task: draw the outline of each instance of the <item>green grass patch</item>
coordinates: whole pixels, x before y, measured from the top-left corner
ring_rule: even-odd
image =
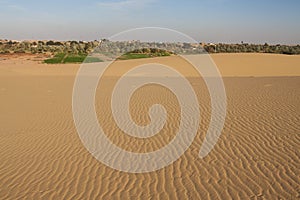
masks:
[[[148,58],[159,57],[166,56],[170,56],[171,54],[167,52],[163,52],[159,53],[127,53],[119,57],[118,60],[126,60],[135,59]]]
[[[79,54],[77,55],[67,55],[63,61],[63,63],[81,63],[85,60],[86,56],[86,55]]]
[[[81,63],[85,62],[87,63],[102,62],[102,60],[96,57],[89,57],[85,54],[72,54],[58,53],[52,58],[51,58],[44,60],[45,63],[50,64],[57,64],[64,63],[62,64],[71,63]]]
[[[136,59],[144,58],[148,58],[152,57],[148,54],[131,53],[126,53],[128,54],[125,54],[119,57],[118,60],[123,60]]]
[[[56,53],[54,57],[44,60],[44,63],[51,64],[58,64],[77,63],[81,63],[85,62],[86,63],[90,63],[103,62],[100,58],[96,57],[91,57],[86,54],[72,54],[60,53]],[[170,56],[172,54],[168,52],[160,50],[151,49],[147,52],[137,52],[129,52],[121,56],[116,60],[127,60],[134,59],[149,58],[166,56]]]
[[[53,58],[50,58],[43,61],[48,64],[53,64],[62,63],[64,58],[66,54],[62,53],[60,53],[56,54]]]

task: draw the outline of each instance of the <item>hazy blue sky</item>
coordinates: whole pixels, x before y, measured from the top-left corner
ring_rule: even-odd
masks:
[[[152,26],[169,28],[177,30],[187,34],[199,41],[210,42],[236,42],[275,43],[300,44],[300,0],[185,0],[117,0],[113,1],[101,0],[67,0],[63,1],[53,0],[49,1],[35,0],[0,0],[0,38],[15,39],[29,39],[90,40],[108,37],[111,35],[127,29],[146,26]]]

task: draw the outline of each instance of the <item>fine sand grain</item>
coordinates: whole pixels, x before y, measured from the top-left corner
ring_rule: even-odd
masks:
[[[198,154],[208,126],[211,113],[209,95],[202,79],[198,77],[193,77],[193,70],[182,69],[198,95],[201,114],[199,129],[196,138],[185,154],[172,164],[155,172],[140,174],[133,174],[117,171],[106,166],[92,157],[82,144],[76,131],[72,114],[72,90],[76,73],[79,68],[79,64],[61,65],[44,65],[36,56],[0,57],[0,199],[177,199],[300,199],[300,180],[299,176],[300,150],[300,56],[294,56],[259,54],[219,54],[212,56],[224,78],[227,96],[227,115],[224,129],[214,149],[203,159],[198,158]],[[102,106],[109,98],[113,84],[117,81],[122,70],[111,70],[103,79],[104,86],[99,86],[96,95],[96,111],[99,122],[107,132],[107,136],[117,145],[129,151],[138,152],[154,151],[166,145],[174,136],[179,125],[180,109],[175,97],[169,90],[152,86],[140,88],[132,97],[130,107],[133,120],[138,124],[145,125],[149,123],[148,108],[154,103],[161,103],[169,113],[167,123],[163,131],[149,139],[138,139],[122,134],[113,120],[108,106]],[[171,65],[180,64],[181,58],[174,57],[154,58],[149,60]],[[130,66],[150,62],[146,59],[116,62],[125,69]]]

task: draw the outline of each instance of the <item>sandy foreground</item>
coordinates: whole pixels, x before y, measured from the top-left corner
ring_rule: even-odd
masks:
[[[198,154],[209,124],[211,110],[209,95],[202,79],[194,75],[194,71],[187,68],[180,69],[193,87],[199,100],[201,115],[198,133],[191,146],[176,162],[164,168],[150,173],[134,174],[117,171],[96,160],[84,147],[77,133],[72,116],[72,90],[79,64],[57,65],[41,64],[42,57],[32,56],[0,57],[0,199],[178,199],[300,199],[300,103],[300,56],[273,55],[267,54],[218,54],[212,56],[223,77],[227,96],[227,114],[224,129],[214,149],[203,159],[199,158]],[[112,142],[118,146],[129,151],[141,153],[158,150],[171,141],[179,127],[180,108],[174,95],[165,88],[150,86],[139,89],[132,97],[130,108],[133,120],[140,125],[148,125],[150,121],[147,111],[153,103],[161,103],[169,114],[166,126],[156,135],[147,139],[133,138],[123,133],[113,120],[109,104],[111,92],[120,75],[132,66],[150,62],[157,62],[177,67],[183,66],[182,59],[175,57],[169,57],[115,62],[115,68],[107,72],[102,85],[97,88],[95,107],[99,122]]]

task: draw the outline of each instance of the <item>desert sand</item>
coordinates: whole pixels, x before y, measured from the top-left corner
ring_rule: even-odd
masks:
[[[300,56],[261,54],[217,54],[212,56],[223,77],[227,95],[227,114],[224,129],[214,149],[203,159],[197,157],[208,127],[210,116],[210,102],[206,87],[202,79],[193,75],[193,70],[181,69],[195,90],[199,100],[201,119],[196,138],[185,154],[172,164],[155,172],[136,174],[121,172],[110,168],[95,159],[84,147],[76,131],[72,114],[72,89],[79,64],[47,65],[41,62],[42,58],[34,55],[4,56],[0,56],[0,194],[0,199],[177,199],[300,199],[300,151],[300,88]],[[160,133],[149,139],[137,139],[124,134],[120,131],[113,120],[108,106],[103,106],[103,101],[107,103],[113,86],[122,72],[131,66],[149,62],[157,62],[171,65],[180,65],[180,58],[174,56],[170,57],[119,61],[114,65],[123,66],[122,70],[110,70],[103,79],[104,85],[98,88],[96,96],[96,109],[99,122],[107,132],[107,136],[115,144],[129,151],[144,152],[157,150],[169,142],[176,133],[180,111],[174,95],[167,90],[151,86],[141,88],[133,97],[130,105],[133,120],[142,125],[149,123],[147,110],[152,103],[160,103],[164,105],[169,114],[167,124]]]

